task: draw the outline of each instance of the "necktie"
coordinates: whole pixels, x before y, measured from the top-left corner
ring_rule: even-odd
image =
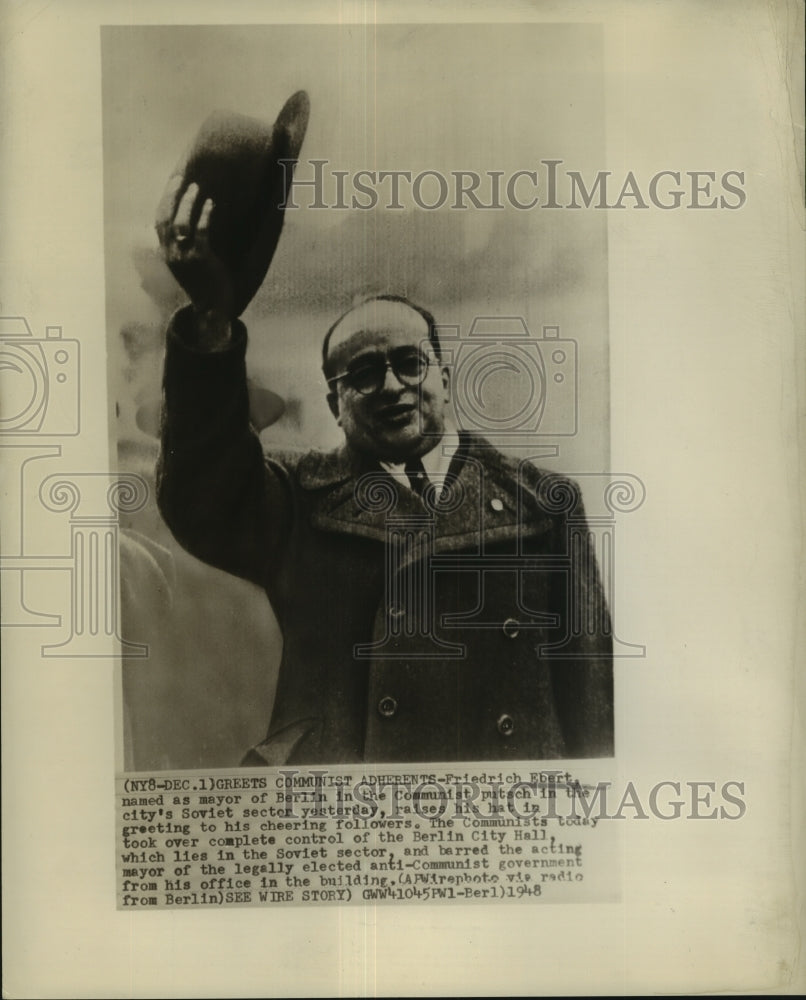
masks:
[[[421,497],[429,481],[422,462],[418,457],[406,463],[405,470],[412,490]]]

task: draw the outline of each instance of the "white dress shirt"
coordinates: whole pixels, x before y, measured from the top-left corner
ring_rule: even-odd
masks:
[[[420,457],[429,480],[434,486],[438,498],[441,493],[453,458],[459,447],[459,436],[457,430],[452,426],[446,426],[445,433],[436,446]],[[406,463],[393,463],[380,461],[381,466],[398,480],[409,488],[409,482],[405,468]]]

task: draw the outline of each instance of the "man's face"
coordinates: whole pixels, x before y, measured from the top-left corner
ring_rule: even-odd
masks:
[[[448,370],[439,364],[428,340],[428,326],[424,317],[404,303],[381,300],[373,300],[356,308],[345,317],[332,333],[328,351],[328,375],[355,373],[388,360],[399,366],[403,375],[412,364],[412,355],[418,353],[430,362],[420,385],[407,385],[388,367],[378,390],[362,393],[349,376],[332,383],[328,402],[352,449],[382,460],[399,463],[422,455],[435,447],[444,432],[446,407],[450,399]]]

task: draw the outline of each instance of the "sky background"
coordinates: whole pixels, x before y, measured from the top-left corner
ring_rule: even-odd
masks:
[[[498,171],[537,170],[544,179],[540,159],[555,158],[587,178],[604,168],[601,32],[596,25],[384,25],[369,29],[352,25],[106,28],[102,29],[107,313],[111,385],[119,385],[120,438],[139,438],[131,419],[144,400],[152,414],[158,389],[164,319],[183,299],[158,256],[153,220],[157,202],[172,168],[209,112],[221,107],[272,121],[289,94],[304,88],[311,98],[311,117],[297,175],[312,177],[309,159],[328,159],[326,170]],[[559,458],[544,463],[571,472],[606,470],[609,451],[608,412],[606,213],[588,210],[423,211],[404,196],[402,212],[385,208],[387,181],[377,210],[311,210],[306,189],[300,189],[298,211],[287,212],[283,235],[267,279],[244,315],[250,332],[249,375],[287,400],[287,416],[265,433],[266,444],[331,447],[341,438],[325,404],[318,360],[322,336],[334,319],[359,295],[377,292],[406,293],[465,336],[475,316],[521,316],[536,337],[544,325],[559,326],[561,336],[578,341],[580,433],[562,443]],[[488,384],[488,405],[505,407],[511,385],[504,376]],[[120,335],[124,328],[131,348],[127,358]],[[432,199],[434,187],[425,186],[423,196]]]

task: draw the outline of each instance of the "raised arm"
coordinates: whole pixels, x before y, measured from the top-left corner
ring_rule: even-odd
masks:
[[[272,129],[244,116],[213,114],[204,124],[193,147],[172,175],[158,209],[156,227],[165,261],[191,301],[173,317],[167,333],[161,454],[158,471],[158,501],[163,517],[181,545],[202,560],[265,586],[270,558],[288,532],[292,508],[290,484],[282,468],[265,464],[258,436],[250,426],[245,366],[246,330],[238,318],[263,280],[281,234],[284,204],[291,179],[288,161],[297,157],[307,121],[308,108],[306,95],[297,93],[286,104]]]
[[[198,347],[201,334],[191,307],[177,312],[169,326],[166,349],[161,450],[157,478],[158,503],[164,519],[180,544],[201,560],[265,586],[266,573],[281,539],[287,535],[291,516],[290,491],[281,469],[266,465],[258,437],[250,425],[245,370],[246,331],[241,321],[232,321],[232,334],[223,350],[205,350]]]

